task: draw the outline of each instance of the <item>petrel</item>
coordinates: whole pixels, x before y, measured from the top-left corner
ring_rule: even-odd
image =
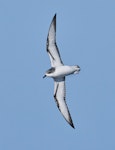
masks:
[[[74,129],[74,125],[68,108],[66,103],[65,94],[66,96],[65,89],[65,77],[71,74],[75,74],[79,73],[80,69],[81,68],[77,65],[73,66],[64,65],[60,56],[60,55],[56,42],[56,14],[55,14],[52,20],[49,30],[47,38],[47,52],[50,58],[51,66],[51,68],[47,70],[43,78],[47,76],[53,78],[54,82],[54,98],[58,108],[65,119]]]

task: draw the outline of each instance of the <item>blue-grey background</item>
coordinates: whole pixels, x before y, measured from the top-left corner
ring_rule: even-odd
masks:
[[[0,150],[52,150],[60,150],[64,149],[69,150],[109,150],[115,150],[115,0],[73,0],[69,1],[65,0],[60,1],[56,0],[22,0],[18,1],[14,0],[0,0]],[[46,39],[50,23],[55,13],[57,13],[57,43],[64,63],[71,65],[77,64],[81,67],[81,71],[78,75],[74,75],[67,78],[66,83],[67,98],[67,103],[71,113],[74,124],[76,128],[75,130],[71,128],[63,118],[57,108],[53,96],[53,80],[48,78],[46,79],[42,79],[44,73],[50,66],[49,58],[46,52]]]

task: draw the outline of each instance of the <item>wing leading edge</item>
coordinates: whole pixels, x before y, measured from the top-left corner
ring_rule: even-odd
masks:
[[[55,16],[54,16],[50,26],[47,38],[47,51],[49,55],[51,63],[52,68],[53,67],[62,66],[63,64],[63,63],[61,59],[60,55],[56,42],[56,13]]]
[[[55,80],[54,83],[54,97],[58,108],[67,122],[74,128],[74,123],[73,125],[72,119],[67,106],[65,99],[65,92],[66,94],[65,89],[65,77],[62,78],[54,79]]]

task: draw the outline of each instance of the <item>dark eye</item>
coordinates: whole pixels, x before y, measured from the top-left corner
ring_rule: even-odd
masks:
[[[47,72],[49,74],[54,72],[55,70],[55,68],[54,67],[50,68]]]

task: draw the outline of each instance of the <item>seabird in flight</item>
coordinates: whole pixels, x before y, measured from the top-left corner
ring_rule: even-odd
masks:
[[[79,73],[80,69],[81,68],[77,65],[73,66],[64,65],[61,59],[60,55],[56,42],[56,13],[55,16],[54,16],[50,26],[47,38],[47,52],[50,58],[51,66],[52,67],[48,70],[46,72],[43,78],[47,76],[48,77],[50,77],[54,79],[54,98],[56,102],[58,108],[65,119],[74,129],[74,125],[68,108],[66,103],[65,94],[65,77],[71,74],[74,74]]]

